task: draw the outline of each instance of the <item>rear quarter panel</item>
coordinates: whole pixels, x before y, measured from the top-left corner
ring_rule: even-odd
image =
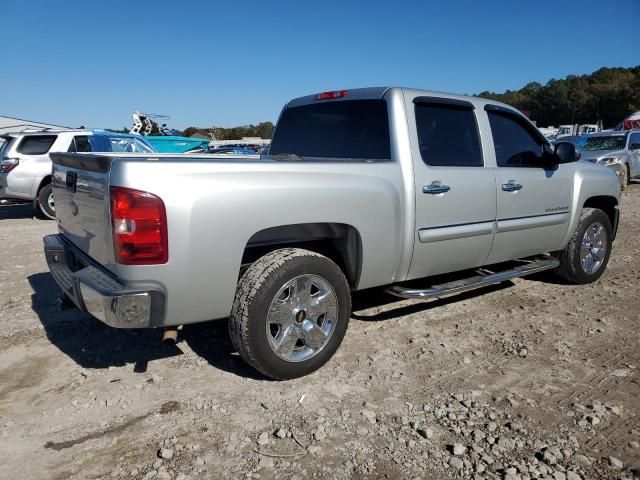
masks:
[[[128,186],[160,196],[165,203],[169,229],[169,260],[167,264],[154,266],[116,266],[118,276],[129,284],[141,286],[158,286],[167,292],[166,324],[184,324],[229,316],[239,275],[244,248],[252,235],[267,228],[300,223],[335,222],[353,226],[359,232],[362,242],[362,268],[358,289],[390,283],[396,280],[400,256],[402,252],[402,184],[400,166],[396,163],[321,163],[245,161],[216,163],[211,160],[185,159],[175,161],[114,160],[111,173],[111,185]]]

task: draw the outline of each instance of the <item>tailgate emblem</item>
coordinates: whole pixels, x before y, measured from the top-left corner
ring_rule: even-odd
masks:
[[[76,191],[77,177],[77,173],[73,172],[67,172],[66,177],[66,189],[74,194]]]

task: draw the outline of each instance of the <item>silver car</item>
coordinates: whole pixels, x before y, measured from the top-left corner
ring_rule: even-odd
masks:
[[[631,130],[629,131],[614,131],[604,132],[588,136],[580,148],[581,152],[581,159],[611,168],[618,174],[623,191],[629,183],[631,179],[640,177],[640,130]]]

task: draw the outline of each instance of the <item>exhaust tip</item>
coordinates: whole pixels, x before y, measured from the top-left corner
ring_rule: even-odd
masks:
[[[162,341],[163,345],[168,346],[172,346],[176,344],[177,343],[177,339],[178,331],[177,327],[175,327],[165,328]]]

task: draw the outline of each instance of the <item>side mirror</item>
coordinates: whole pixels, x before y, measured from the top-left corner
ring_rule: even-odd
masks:
[[[560,163],[571,163],[576,161],[580,159],[581,154],[575,150],[575,145],[569,142],[558,142],[555,146],[554,153],[558,158]]]

